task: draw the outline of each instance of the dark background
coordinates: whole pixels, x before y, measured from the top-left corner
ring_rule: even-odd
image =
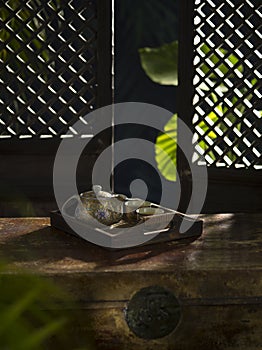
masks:
[[[116,0],[115,5],[115,80],[114,103],[127,102],[142,102],[156,105],[164,108],[174,113],[177,111],[176,94],[177,96],[177,88],[173,86],[163,86],[153,82],[147,76],[141,66],[138,50],[144,47],[158,47],[164,44],[178,39],[178,1],[170,0],[166,0],[162,1],[156,0],[147,1],[131,0],[124,1]],[[152,168],[138,161],[133,160],[119,164],[115,170],[115,191],[129,195],[129,184],[135,179],[140,178],[147,183],[149,190],[148,199],[158,203],[161,193],[160,181],[165,182],[165,179],[159,179],[156,172]],[[115,137],[116,141],[126,138],[133,137],[142,138],[152,141],[152,146],[158,134],[158,132],[148,127],[136,126],[126,128],[117,126],[115,133]]]

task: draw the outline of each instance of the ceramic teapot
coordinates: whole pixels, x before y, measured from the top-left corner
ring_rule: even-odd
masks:
[[[75,195],[68,199],[64,204],[62,208],[62,215],[70,216],[67,211],[68,203],[74,199],[78,202],[76,207],[75,212],[74,218],[89,223],[95,223],[94,219],[99,222],[105,225],[109,226],[120,221],[123,216],[123,204],[125,199],[123,195],[119,195],[110,193],[111,192],[102,191],[102,186],[98,185],[94,185],[92,191],[84,192],[79,195]]]

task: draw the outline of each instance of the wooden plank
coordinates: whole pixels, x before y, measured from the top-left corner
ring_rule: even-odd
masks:
[[[261,337],[261,325],[262,307],[252,306],[236,306],[229,308],[221,306],[209,307],[196,307],[183,307],[183,321],[179,324],[178,328],[167,337],[149,341],[135,337],[127,327],[123,318],[121,309],[96,310],[91,315],[92,322],[96,330],[95,337],[99,349],[108,350],[131,350],[135,349],[142,350],[168,350],[172,349],[179,350],[193,350],[197,349],[222,350],[260,350],[262,342]],[[112,327],[115,331],[112,334]]]
[[[192,243],[175,246],[168,243],[147,247],[111,252],[73,236],[51,228],[49,218],[20,218],[0,219],[0,257],[4,257],[9,261],[7,270],[0,275],[0,283],[7,283],[15,278],[19,278],[21,269],[53,281],[71,295],[77,304],[68,303],[56,305],[62,312],[66,312],[71,320],[65,331],[81,343],[92,337],[97,349],[115,350],[130,349],[152,350],[165,349],[187,350],[196,349],[234,350],[260,350],[262,343],[261,333],[262,305],[262,214],[219,214],[217,215],[203,215],[204,225],[204,232],[200,239]],[[176,329],[163,339],[144,340],[134,335],[127,325],[124,312],[130,300],[137,291],[149,286],[161,286],[172,292],[178,299],[181,306],[182,317]],[[52,341],[47,349],[57,348]]]
[[[82,288],[75,292],[79,297],[83,293],[97,300],[125,300],[129,298],[132,291],[159,282],[177,291],[178,295],[183,298],[225,298],[260,297],[262,289],[262,267],[261,263],[262,241],[261,234],[262,228],[262,214],[226,214],[204,216],[204,231],[202,237],[193,243],[176,246],[169,243],[158,245],[154,248],[137,248],[126,251],[111,252],[72,236],[50,228],[48,219],[0,219],[0,249],[1,255],[6,256],[10,262],[10,269],[17,267],[26,268],[43,275],[47,275],[62,281],[76,289],[84,282],[86,285],[84,293]],[[119,288],[115,288],[119,282]]]

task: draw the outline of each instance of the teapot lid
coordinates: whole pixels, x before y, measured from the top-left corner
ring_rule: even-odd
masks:
[[[111,192],[102,191],[102,186],[100,185],[93,185],[91,191],[81,193],[80,197],[81,196],[83,198],[114,198],[118,197],[118,195],[110,193]]]
[[[114,197],[114,195],[108,192],[104,191],[102,191],[102,186],[100,185],[93,185],[93,187],[92,188],[95,195],[97,197],[107,198]]]

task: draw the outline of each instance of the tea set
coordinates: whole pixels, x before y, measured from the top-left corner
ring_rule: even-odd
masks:
[[[62,208],[62,215],[68,215],[67,210],[68,205],[73,199],[77,201],[77,204],[74,215],[75,219],[83,221],[87,223],[92,222],[95,220],[107,226],[109,226],[118,223],[122,220],[131,225],[134,225],[143,218],[154,215],[159,215],[164,213],[163,209],[155,207],[151,202],[136,198],[128,198],[125,195],[108,192],[102,190],[102,186],[98,185],[94,185],[91,191],[84,192],[79,195],[75,195],[69,198],[64,204]]]

